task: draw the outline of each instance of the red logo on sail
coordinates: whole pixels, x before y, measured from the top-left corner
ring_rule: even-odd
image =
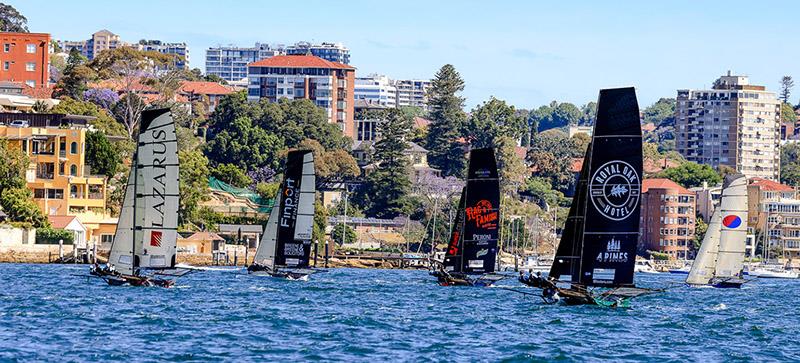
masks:
[[[458,247],[458,243],[460,235],[459,231],[454,231],[453,234],[452,238],[450,242],[448,254],[451,255],[455,255],[457,254],[459,249]]]
[[[151,231],[151,233],[150,246],[157,247],[161,247],[162,237],[162,232],[160,231]]]
[[[469,207],[465,209],[466,215],[468,221],[475,221],[477,228],[492,229],[497,228],[498,212],[494,210],[491,204],[488,200],[481,200],[473,207]]]

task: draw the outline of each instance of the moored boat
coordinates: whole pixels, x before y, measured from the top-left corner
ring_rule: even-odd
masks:
[[[745,273],[749,276],[759,278],[782,279],[796,279],[800,278],[800,273],[790,270],[785,269],[781,267],[773,267],[766,266],[762,267],[758,267],[752,268]]]

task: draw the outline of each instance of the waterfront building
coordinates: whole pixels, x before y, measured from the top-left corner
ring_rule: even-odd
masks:
[[[279,45],[277,46],[259,43],[256,43],[254,47],[221,46],[208,48],[206,51],[206,57],[205,62],[207,75],[215,75],[225,80],[230,84],[247,86],[247,65],[254,62],[271,57],[285,54],[284,48]]]
[[[371,103],[375,103],[392,108],[397,107],[397,88],[393,85],[393,81],[384,75],[372,74],[365,77],[355,77],[354,97],[356,101],[361,100],[365,100]]]
[[[328,43],[326,42],[315,44],[307,42],[299,42],[285,48],[285,53],[288,55],[312,55],[333,62],[345,64],[350,64],[350,50],[341,43]]]
[[[179,97],[178,101],[182,101],[179,96],[185,97],[185,101],[189,103],[196,102],[207,102],[207,106],[206,113],[212,113],[223,97],[235,92],[232,88],[215,82],[195,81],[183,81],[177,92]]]
[[[688,189],[695,194],[696,206],[698,216],[700,216],[705,223],[709,223],[714,211],[719,204],[721,199],[722,189],[722,185],[710,186],[705,182],[703,182],[703,186]]]
[[[189,69],[189,64],[190,60],[189,53],[189,49],[186,43],[168,43],[157,40],[141,40],[136,46],[138,50],[149,51],[153,51],[165,54],[169,54],[179,56],[175,63],[175,68],[183,70],[184,69]]]
[[[397,80],[393,83],[397,90],[396,102],[398,107],[409,106],[418,107],[430,111],[427,101],[427,93],[431,85],[430,80],[409,79],[411,80]]]
[[[335,226],[343,223],[352,228],[356,236],[356,241],[352,243],[336,247],[356,249],[376,249],[403,246],[405,247],[406,240],[403,235],[403,230],[412,222],[400,217],[393,219],[386,219],[344,216],[328,217],[328,223],[326,229],[326,233],[329,239],[333,240],[332,232]]]
[[[384,110],[388,107],[379,103],[364,99],[355,99],[354,104],[356,136],[355,141],[376,141],[379,135],[379,127],[383,120],[368,111],[375,111]]]
[[[694,259],[692,245],[695,235],[695,194],[672,181],[668,179],[643,179],[641,198],[640,245],[643,249],[667,254],[670,259]]]
[[[0,42],[2,46],[2,55],[0,59],[2,63],[0,70],[0,81],[7,81],[23,83],[28,86],[34,88],[46,87],[49,82],[49,51],[50,35],[46,33],[24,33],[0,32]]]
[[[797,191],[793,187],[773,181],[761,178],[752,178],[748,186],[748,224],[751,234],[758,236],[756,243],[763,245],[765,238],[770,250],[781,252],[776,256],[770,256],[782,260],[797,260],[800,256],[800,202]]]
[[[750,85],[748,77],[728,74],[717,79],[711,89],[701,90],[684,89],[677,92],[676,117],[676,139],[677,149],[687,160],[717,168],[722,165],[730,166],[748,177],[759,177],[777,181],[780,174],[780,102],[774,92],[767,91],[764,86]]]
[[[266,99],[272,102],[276,102],[281,99],[308,99],[312,101],[319,107],[324,109],[329,122],[337,124],[345,135],[355,139],[356,135],[354,120],[354,101],[353,94],[354,86],[355,68],[345,64],[329,61],[315,56],[305,55],[285,55],[268,58],[248,64],[248,100],[255,101],[261,99]]]

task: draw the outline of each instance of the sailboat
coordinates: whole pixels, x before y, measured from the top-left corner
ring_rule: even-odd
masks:
[[[747,181],[745,176],[741,174],[730,174],[725,177],[720,204],[713,214],[697,256],[686,281],[689,285],[707,285],[723,288],[738,288],[747,281],[743,279],[743,264],[745,251],[747,228]]]
[[[488,148],[471,150],[470,154],[466,187],[463,188],[454,225],[452,230],[444,260],[431,274],[437,277],[438,283],[443,286],[489,286],[506,277],[495,273],[500,218],[499,204],[500,200],[499,181],[494,151]]]
[[[269,216],[263,236],[257,249],[253,264],[248,267],[248,274],[269,276],[296,280],[300,279],[304,280],[317,271],[310,268],[310,257],[315,209],[315,170],[313,153],[309,150],[296,150],[288,153],[284,176],[276,202]]]
[[[635,88],[601,89],[599,96],[593,135],[585,155],[575,194],[554,260],[547,278],[540,276],[520,276],[520,282],[543,289],[542,298],[549,303],[562,301],[568,304],[592,304],[608,306],[629,306],[629,299],[646,293],[650,290],[636,288],[633,281],[636,250],[639,235],[640,201],[642,166],[642,137]]]
[[[174,279],[169,278],[184,275],[189,270],[175,269],[177,238],[179,195],[179,169],[177,141],[174,122],[169,109],[155,109],[142,112],[136,150],[133,157],[122,206],[107,265],[102,268],[95,264],[89,273],[104,279],[111,285],[159,286],[168,287],[174,283]]]

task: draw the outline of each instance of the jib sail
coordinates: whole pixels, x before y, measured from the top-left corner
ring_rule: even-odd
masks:
[[[462,248],[463,240],[462,236],[464,224],[465,200],[466,187],[464,187],[460,197],[455,218],[448,245],[443,263],[445,270],[449,272],[462,272],[463,263],[462,262]]]

